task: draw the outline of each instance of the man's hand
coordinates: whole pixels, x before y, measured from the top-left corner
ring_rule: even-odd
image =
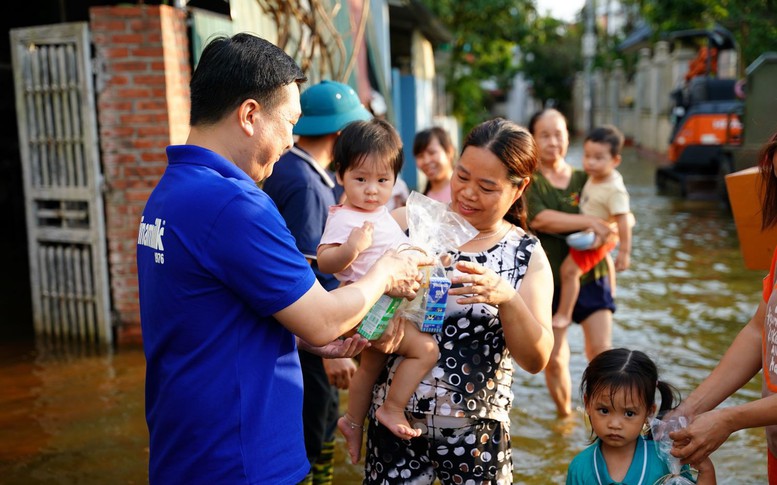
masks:
[[[344,358],[328,359],[324,358],[322,362],[330,384],[338,388],[346,391],[349,387],[351,379],[357,368],[357,366],[351,358]]]
[[[362,350],[370,345],[369,340],[358,334],[356,334],[343,340],[337,339],[323,346],[318,347],[311,345],[304,340],[298,337],[297,340],[299,347],[311,353],[326,359],[346,358],[350,358],[359,354]]]
[[[407,251],[399,253],[393,250],[389,250],[375,263],[381,267],[380,273],[389,275],[390,276],[385,293],[394,297],[403,297],[410,300],[414,299],[424,277],[424,273],[419,270],[419,266],[431,265],[433,261],[432,258],[415,251]]]

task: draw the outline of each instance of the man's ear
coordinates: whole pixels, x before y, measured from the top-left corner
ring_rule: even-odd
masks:
[[[261,107],[257,101],[249,98],[243,101],[238,108],[237,112],[238,120],[241,130],[249,137],[254,135],[255,129],[255,123],[259,122]]]

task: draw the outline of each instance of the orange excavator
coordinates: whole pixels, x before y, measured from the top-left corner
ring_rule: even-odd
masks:
[[[672,111],[673,124],[669,143],[667,163],[656,171],[656,183],[660,191],[675,183],[679,186],[680,194],[684,197],[695,198],[724,195],[725,185],[723,177],[734,170],[732,148],[741,145],[743,126],[741,120],[744,104],[738,92],[740,86],[736,79],[717,78],[717,56],[723,50],[736,48],[733,35],[721,26],[710,30],[693,29],[675,32],[669,36],[673,40],[705,40],[707,44],[700,47],[698,56],[690,63],[684,84],[670,93],[674,104]]]

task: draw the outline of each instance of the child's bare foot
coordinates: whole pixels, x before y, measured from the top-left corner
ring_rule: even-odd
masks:
[[[396,436],[401,439],[409,439],[417,437],[421,435],[421,431],[411,427],[404,414],[404,409],[390,409],[384,404],[377,409],[375,415],[377,420],[388,429]]]
[[[338,419],[337,425],[340,432],[344,435],[349,455],[353,464],[357,464],[360,460],[361,447],[363,436],[363,426],[353,421],[347,413]]]
[[[568,318],[558,313],[555,313],[552,318],[552,327],[555,328],[562,329],[568,327],[571,323],[571,319]]]

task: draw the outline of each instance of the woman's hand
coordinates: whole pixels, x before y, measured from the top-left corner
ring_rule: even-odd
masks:
[[[670,433],[669,436],[674,442],[670,453],[681,460],[682,464],[694,464],[703,462],[706,458],[726,441],[732,432],[727,425],[722,410],[713,410],[697,415],[686,428]]]
[[[592,216],[587,216],[589,221],[589,230],[593,231],[596,235],[596,243],[594,244],[600,245],[617,234],[616,228],[599,218]]]
[[[516,290],[511,285],[492,270],[471,262],[460,261],[456,265],[456,269],[465,274],[452,276],[452,285],[464,285],[457,287],[452,287],[449,291],[449,295],[458,296],[464,296],[455,301],[463,305],[467,304],[482,303],[497,306],[512,299],[516,294]]]

